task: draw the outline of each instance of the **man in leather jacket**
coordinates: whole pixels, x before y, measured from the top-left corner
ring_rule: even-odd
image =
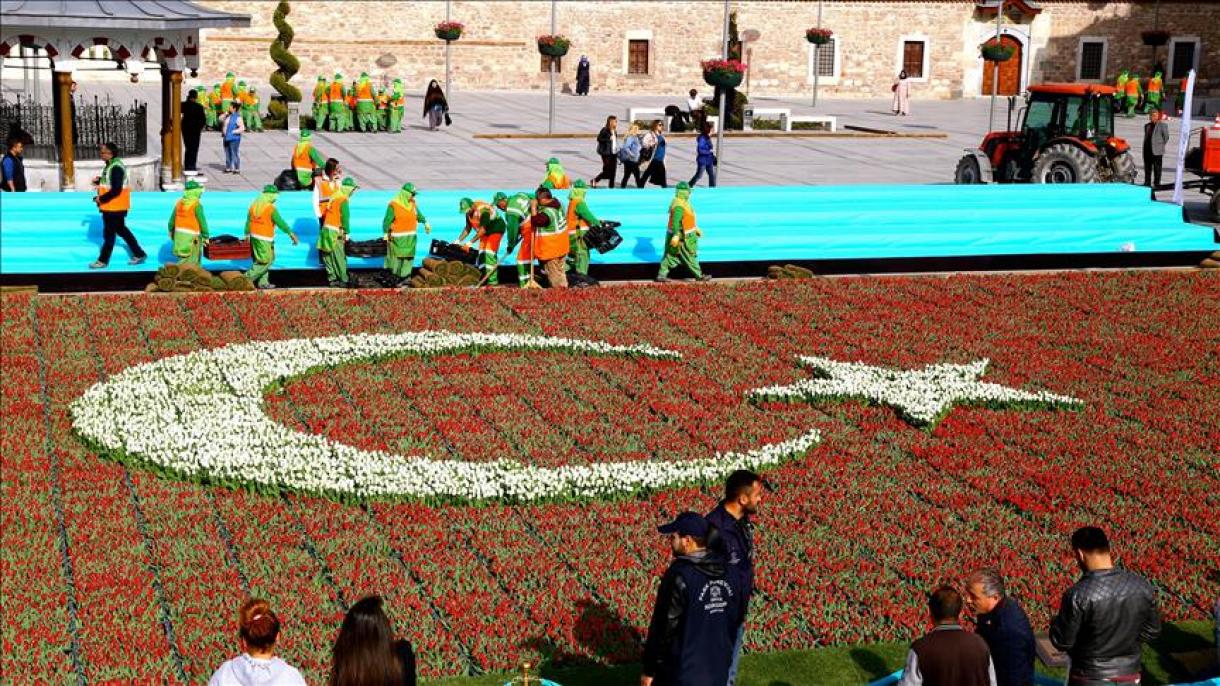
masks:
[[[674,558],[661,581],[644,648],[641,686],[718,686],[726,683],[734,645],[744,608],[743,591],[738,573],[727,566],[719,553],[708,550],[707,541],[712,529],[707,519],[695,512],[683,512],[671,523],[658,527],[658,531],[669,536]]]
[[[1050,639],[1055,647],[1067,653],[1071,660],[1069,686],[1106,686],[1116,684],[1140,684],[1142,643],[1154,639],[1160,632],[1160,620],[1155,601],[1155,591],[1149,582],[1134,573],[1114,567],[1106,534],[1098,527],[1082,527],[1073,534],[1071,542],[1074,554],[1083,572],[1081,579],[1064,593],[1059,612],[1050,625]]]

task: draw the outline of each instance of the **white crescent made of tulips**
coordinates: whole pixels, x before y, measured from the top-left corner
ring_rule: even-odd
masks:
[[[200,481],[266,490],[314,493],[346,501],[402,498],[468,501],[499,500],[518,502],[602,497],[716,480],[737,468],[762,469],[804,452],[820,441],[817,431],[741,453],[725,453],[695,460],[608,462],[556,467],[533,466],[506,459],[489,462],[446,460],[361,449],[279,424],[264,413],[263,396],[271,387],[319,369],[406,355],[433,355],[506,351],[563,351],[579,354],[678,360],[681,353],[647,346],[617,346],[602,342],[527,335],[423,331],[395,334],[363,334],[244,343],[173,356],[128,368],[91,388],[71,407],[74,429],[96,449],[117,459]]]

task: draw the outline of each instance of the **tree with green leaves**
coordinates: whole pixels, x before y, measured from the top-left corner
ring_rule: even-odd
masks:
[[[300,66],[299,60],[288,51],[294,37],[293,29],[285,20],[291,9],[287,0],[280,0],[273,15],[273,22],[278,32],[278,36],[271,44],[269,51],[272,59],[279,67],[270,75],[270,85],[280,94],[273,97],[268,107],[270,114],[266,123],[269,128],[287,128],[287,102],[301,102],[302,96],[301,91],[288,82],[299,70]]]

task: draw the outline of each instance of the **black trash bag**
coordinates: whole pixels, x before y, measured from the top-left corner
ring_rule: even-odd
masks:
[[[275,179],[273,185],[280,191],[295,191],[300,189],[297,177],[296,171],[292,169],[285,169]]]
[[[569,271],[566,275],[568,286],[572,288],[586,288],[599,286],[599,282],[595,279],[587,275],[584,275],[574,271]]]
[[[587,245],[601,254],[609,252],[619,246],[623,240],[617,229],[622,223],[614,221],[603,220],[599,226],[590,227],[584,237]]]
[[[345,246],[345,255],[352,257],[385,257],[387,253],[387,242],[383,239],[371,239],[363,241],[346,241]]]
[[[243,240],[242,238],[228,234],[222,234],[210,237],[210,243],[218,245],[223,245],[237,243]]]

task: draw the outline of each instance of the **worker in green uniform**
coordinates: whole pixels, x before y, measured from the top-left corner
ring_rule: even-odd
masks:
[[[1121,111],[1125,99],[1126,91],[1126,84],[1129,77],[1126,69],[1120,71],[1116,79],[1115,85],[1116,91],[1114,95],[1114,100],[1117,111]]]
[[[251,131],[253,126],[249,119],[250,113],[247,100],[248,94],[248,84],[243,80],[237,81],[237,87],[234,96],[234,100],[239,104],[239,114],[246,130]]]
[[[493,203],[503,214],[507,247],[505,251],[507,257],[519,243],[523,243],[517,254],[516,264],[519,284],[525,286],[530,280],[530,265],[532,261],[532,234],[528,222],[532,198],[530,194],[520,192],[511,196],[499,191],[493,198]]]
[[[398,133],[402,131],[402,123],[405,111],[405,95],[402,80],[396,77],[392,84],[392,90],[390,94],[389,125],[389,132]]]
[[[221,85],[221,97],[220,112],[225,113],[229,112],[232,101],[235,95],[236,85],[234,72],[226,72],[225,80]]]
[[[201,101],[205,106],[205,126],[209,129],[214,129],[218,128],[218,122],[220,102],[220,86],[218,82],[212,88],[210,92],[204,94],[208,96]]]
[[[340,132],[348,130],[348,113],[346,101],[347,91],[343,82],[343,77],[341,73],[336,72],[330,86],[329,99],[328,103],[329,111],[328,123],[331,131]]]
[[[459,244],[473,231],[472,243],[475,239],[479,242],[478,265],[484,276],[484,282],[489,285],[498,285],[499,247],[506,230],[505,220],[495,211],[494,206],[482,201],[476,201],[464,197],[459,204],[460,211],[466,216],[466,223],[458,239]]]
[[[418,224],[422,222],[426,233],[431,234],[431,228],[425,216],[419,210],[415,200],[416,190],[414,184],[408,182],[403,185],[398,193],[389,203],[383,219],[383,230],[387,244],[385,268],[401,281],[409,277],[412,270],[416,249]]]
[[[328,283],[331,287],[356,287],[349,279],[345,249],[345,244],[350,232],[350,198],[358,188],[354,179],[347,176],[331,197],[323,222],[317,245],[321,260],[326,271]]]
[[[571,186],[569,179],[563,167],[558,158],[552,157],[547,160],[546,165],[546,175],[540,187],[546,188],[550,190],[559,189],[569,189]]]
[[[588,187],[584,180],[576,180],[569,194],[567,218],[570,246],[567,262],[568,270],[587,276],[590,258],[590,250],[584,238],[590,227],[599,226],[600,222],[588,207],[585,197]]]
[[[313,92],[313,99],[312,112],[314,120],[314,129],[320,131],[324,130],[327,114],[329,94],[329,83],[324,75],[318,75],[316,83]]]
[[[260,107],[261,103],[255,87],[251,86],[248,90],[245,104],[243,106],[243,113],[248,119],[247,130],[254,131],[263,131],[264,129],[260,112]]]
[[[258,289],[270,289],[276,287],[269,282],[268,273],[274,261],[274,241],[276,229],[288,234],[294,246],[299,244],[299,239],[282,217],[274,205],[278,197],[278,191],[274,185],[266,185],[248,210],[245,228],[246,239],[250,241],[253,261],[252,268],[244,274]]]
[[[298,185],[303,189],[312,188],[314,169],[319,169],[325,167],[325,159],[314,147],[312,141],[312,132],[307,129],[300,129],[298,141],[294,148],[291,163],[292,167],[296,174]]]
[[[655,281],[662,282],[668,281],[668,274],[671,269],[680,265],[686,267],[698,281],[708,281],[712,276],[702,273],[697,256],[698,239],[703,232],[697,227],[695,213],[690,203],[691,188],[687,182],[680,182],[676,187],[675,197],[670,206],[663,258]]]
[[[1125,96],[1126,117],[1131,118],[1135,117],[1135,111],[1142,96],[1142,90],[1139,77],[1137,73],[1131,72],[1125,85]]]
[[[172,244],[172,251],[182,264],[192,264],[198,267],[201,262],[202,246],[207,243],[209,236],[207,224],[200,198],[205,189],[195,179],[186,182],[182,198],[176,203],[168,221],[168,229]]]
[[[376,96],[367,72],[362,72],[354,87],[356,98],[357,129],[364,132],[376,131],[378,127],[376,111]]]
[[[1163,101],[1163,75],[1161,71],[1156,71],[1149,81],[1145,99],[1144,113],[1161,109]]]

